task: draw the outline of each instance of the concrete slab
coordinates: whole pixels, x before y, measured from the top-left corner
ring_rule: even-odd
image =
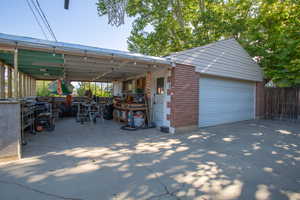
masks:
[[[51,133],[41,133],[36,136],[31,136],[28,143],[23,149],[25,158],[19,161],[4,164],[0,164],[0,191],[1,199],[84,199],[88,200],[101,199],[221,199],[255,199],[259,200],[270,199],[300,199],[300,125],[295,123],[272,121],[248,121],[207,128],[184,134],[176,135],[159,133],[156,129],[141,130],[134,132],[121,131],[115,122],[108,121],[94,125],[79,125],[72,119],[68,119],[57,124],[57,129]]]

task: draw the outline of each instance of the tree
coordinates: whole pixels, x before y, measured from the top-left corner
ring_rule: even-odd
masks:
[[[48,87],[50,83],[50,81],[37,81],[36,84],[36,88],[37,96],[51,96],[51,93],[48,89]]]
[[[95,86],[95,83],[81,82],[79,82],[79,87],[76,89],[78,97],[79,96],[84,96],[86,90],[91,90],[93,95],[107,97],[111,96],[112,84],[106,83],[97,83]]]
[[[266,77],[273,80],[278,86],[286,87],[295,86],[300,86],[300,32],[299,28],[300,24],[300,1],[286,0],[288,1],[270,1],[262,2],[260,9],[260,14],[256,20],[257,28],[252,31],[248,38],[252,39],[250,45],[245,45],[251,53],[252,55],[256,55],[261,57],[260,63],[264,70]]]
[[[128,39],[128,48],[130,51],[157,56],[164,56],[174,52],[207,44],[221,39],[234,38],[238,40],[243,47],[249,52],[251,56],[257,60],[264,71],[266,79],[272,79],[278,86],[300,86],[300,4],[299,0],[192,0],[128,0],[126,11],[127,15],[135,18],[133,23],[130,37]],[[108,14],[103,0],[99,0],[98,7],[98,12],[100,16]]]

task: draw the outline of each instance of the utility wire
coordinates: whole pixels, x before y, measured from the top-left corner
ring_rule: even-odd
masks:
[[[46,33],[43,28],[43,27],[39,21],[32,7],[29,2],[29,0],[26,0],[27,3],[30,9],[33,14],[35,19],[43,34],[45,38],[45,39],[49,40],[49,39]]]
[[[36,13],[38,13],[39,16],[43,23],[44,27],[46,27],[47,31],[48,29],[48,35],[49,33],[52,38],[53,38],[53,37],[48,26],[47,25],[47,24],[41,13],[36,4],[33,0],[30,0],[31,4],[32,4],[34,9]]]
[[[38,1],[36,0],[36,4],[33,0],[31,0],[31,3],[34,7],[36,11],[39,15],[42,20],[42,21],[44,24],[44,25],[48,30],[48,31],[53,39],[53,40],[57,41],[57,40],[53,31],[47,19],[47,18],[44,13]]]
[[[53,31],[47,18],[45,14],[40,5],[38,0],[36,0],[37,5],[40,11],[43,16],[46,23],[49,28],[49,30],[51,34],[55,41],[57,41],[56,37]]]

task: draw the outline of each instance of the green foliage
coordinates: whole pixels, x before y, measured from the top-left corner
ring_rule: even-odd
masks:
[[[97,83],[95,86],[95,83],[80,82],[79,85],[80,86],[76,89],[78,97],[79,96],[84,96],[86,90],[91,90],[93,95],[105,97],[109,97],[113,95],[111,93],[112,89],[112,85],[110,84],[105,84],[107,83],[102,84],[102,89],[101,87],[101,83]]]
[[[51,94],[49,90],[48,91],[48,87],[50,83],[50,81],[37,81],[36,86],[37,96],[51,96]]]
[[[210,43],[221,39],[236,38],[245,49],[249,52],[251,56],[256,58],[264,71],[266,79],[272,79],[278,86],[300,86],[300,80],[300,1],[298,0],[192,0],[129,0],[126,9],[127,14],[135,19],[132,25],[131,35],[128,39],[128,47],[130,51],[157,56],[164,56],[174,52]],[[99,0],[98,7],[98,12],[100,16],[107,14],[105,5]]]
[[[255,40],[260,41],[261,44],[250,53],[254,54],[256,49],[262,54],[258,55],[262,57],[261,65],[264,69],[266,77],[271,79],[279,86],[283,87],[300,86],[300,32],[299,28],[300,24],[300,1],[288,0],[286,1],[269,1],[263,2],[260,8],[261,13],[257,20],[257,24],[260,24],[261,28],[257,31],[263,30],[263,32],[255,34]]]

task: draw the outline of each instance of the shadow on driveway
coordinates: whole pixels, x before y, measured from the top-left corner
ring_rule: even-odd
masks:
[[[190,133],[179,135],[164,135],[154,129],[142,130],[135,132],[120,131],[118,127],[110,122],[93,126],[81,126],[71,121],[58,123],[56,132],[30,138],[28,147],[24,148],[25,158],[19,161],[0,165],[0,191],[1,199],[137,199],[197,199],[201,200],[218,199],[226,200],[231,199],[255,199],[259,200],[272,199],[283,199],[296,200],[300,199],[300,125],[291,122],[269,121],[248,121],[206,128]]]

